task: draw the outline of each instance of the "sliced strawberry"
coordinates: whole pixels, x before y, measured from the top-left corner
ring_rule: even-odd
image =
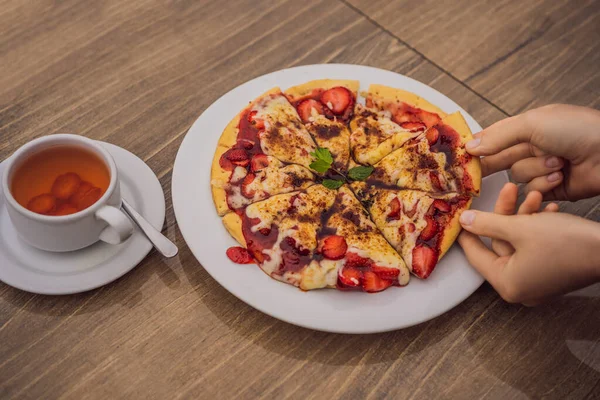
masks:
[[[353,101],[353,95],[348,89],[344,87],[339,86],[330,89],[324,92],[321,97],[321,102],[327,106],[333,113],[339,115],[343,114],[346,109]]]
[[[313,99],[307,99],[302,101],[298,104],[297,109],[299,115],[303,122],[308,122],[312,114],[313,108],[319,115],[324,115],[323,105],[319,102]]]
[[[411,132],[415,132],[422,131],[426,129],[426,127],[424,123],[420,122],[406,121],[408,122],[404,122],[400,123],[400,126],[405,129]]]
[[[434,127],[433,127],[428,130],[427,131],[425,135],[430,145],[432,145],[436,143],[438,141],[439,137],[439,131]]]
[[[257,111],[256,110],[249,112],[248,118],[249,122],[250,122],[258,129],[262,129],[265,127],[264,122],[262,119],[256,118]]]
[[[387,217],[387,221],[396,220],[400,219],[400,214],[402,207],[402,206],[398,198],[396,197],[391,201],[390,206],[391,210]]]
[[[323,242],[322,251],[323,255],[327,258],[333,260],[338,260],[344,258],[348,247],[346,241],[343,236],[336,235],[332,235],[325,238]]]
[[[226,252],[227,256],[234,262],[240,264],[246,264],[255,263],[251,253],[246,249],[242,247],[237,246],[235,247],[230,247]]]
[[[70,172],[65,174],[59,175],[55,180],[52,186],[51,191],[55,198],[61,200],[66,200],[70,197],[76,192],[78,188],[81,183],[81,179],[79,175],[75,173]]]
[[[338,276],[339,281],[344,285],[350,287],[357,287],[361,284],[362,276],[363,275],[361,271],[353,267],[344,266],[344,268],[340,269]]]
[[[244,149],[238,148],[234,148],[229,150],[225,153],[225,157],[229,160],[233,162],[237,162],[241,161],[248,160],[248,154]]]
[[[430,128],[435,125],[441,121],[441,119],[438,114],[429,112],[424,110],[419,110],[419,111],[418,115],[420,119],[427,127],[428,128]]]
[[[55,209],[56,205],[56,198],[52,194],[46,193],[47,194],[42,194],[34,197],[28,202],[27,207],[29,210],[39,214],[50,214]]]
[[[432,216],[426,215],[425,220],[427,224],[426,226],[420,234],[419,239],[424,240],[422,241],[427,241],[433,238],[437,233],[439,229],[438,223],[435,220]]]
[[[223,156],[232,163],[236,165],[246,167],[249,163],[249,158],[247,153],[244,149],[240,148],[235,148],[227,151]]]
[[[438,260],[438,256],[437,251],[423,244],[419,244],[413,249],[412,254],[412,271],[416,276],[420,278],[425,279],[429,276],[435,267]]]
[[[413,233],[414,232],[416,228],[414,224],[415,223],[409,223],[406,225],[406,229],[409,233]]]
[[[268,157],[266,155],[262,154],[258,154],[254,156],[253,157],[251,161],[251,171],[256,172],[268,167],[269,163]]]
[[[234,168],[235,170],[235,165],[229,160],[226,158],[226,154],[228,153],[225,153],[220,157],[219,162],[220,167],[227,171],[233,171]]]
[[[379,266],[375,264],[371,265],[371,270],[379,276],[380,278],[385,279],[391,279],[389,280],[397,279],[400,273],[400,269]]]
[[[77,190],[74,194],[70,197],[69,202],[73,205],[80,211],[87,208],[96,202],[103,195],[103,191],[99,188],[94,186],[90,183],[86,181],[82,181]]]
[[[251,189],[247,187],[254,181],[255,177],[256,176],[252,173],[248,173],[250,174],[247,174],[242,183],[241,187],[241,191],[244,196],[248,198],[253,198],[255,194],[256,193],[254,189]]]
[[[248,139],[240,139],[239,141],[238,139],[237,145],[238,147],[242,147],[247,150],[249,150],[253,148],[255,144],[256,143]]]
[[[368,259],[361,257],[357,254],[352,252],[347,252],[346,257],[346,261],[345,265],[348,267],[359,268],[367,268],[371,266],[372,265],[372,261]]]
[[[430,179],[432,183],[433,188],[436,190],[441,191],[443,190],[442,187],[438,174],[436,171],[430,171],[429,176],[430,174]]]
[[[451,211],[451,207],[449,203],[445,201],[440,199],[436,199],[432,204],[433,208],[443,213],[447,213]]]
[[[365,271],[363,274],[363,287],[364,291],[369,292],[379,292],[389,287],[393,284],[393,280],[384,279],[380,278],[377,274],[371,271]]]
[[[60,205],[51,213],[51,215],[60,216],[69,215],[78,212],[78,209],[73,205],[68,203],[64,203]]]

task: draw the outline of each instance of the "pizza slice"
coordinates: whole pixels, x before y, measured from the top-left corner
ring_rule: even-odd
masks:
[[[399,253],[413,274],[420,278],[425,279],[431,274],[439,261],[453,244],[461,229],[459,218],[461,212],[469,208],[471,204],[471,197],[454,193],[435,196],[420,191],[410,190],[395,190],[381,189],[370,187],[361,193],[375,224],[383,234],[387,240]]]
[[[325,79],[312,81],[287,89],[285,93],[291,103],[296,109],[301,119],[319,147],[330,149],[334,160],[333,166],[339,171],[347,171],[350,157],[350,132],[347,127],[347,123],[352,116],[357,97],[358,81]]]
[[[229,210],[235,210],[253,202],[264,199],[271,195],[298,190],[308,187],[315,176],[308,169],[312,159],[311,153],[316,149],[316,144],[300,120],[294,108],[278,88],[274,88],[256,99],[236,116],[227,126],[220,137],[211,168],[211,187],[215,204],[219,215],[223,215]]]
[[[403,261],[382,235],[371,220],[368,213],[347,186],[342,186],[337,193],[336,200],[333,206],[324,217],[325,223],[319,235],[319,244],[320,254],[323,258],[321,264],[334,264],[338,274],[338,289],[355,289],[370,292],[379,292],[391,286],[405,286],[409,280],[409,271]]]
[[[224,130],[219,140],[214,162],[219,162],[226,165],[226,160],[221,160],[222,155],[232,149],[242,149],[249,160],[256,154],[263,154],[274,157],[285,163],[292,163],[302,165],[308,168],[312,160],[310,153],[315,150],[316,144],[302,123],[295,109],[283,94],[279,88],[274,88],[260,96],[252,102],[233,119]],[[228,161],[238,161],[236,158]]]
[[[241,149],[232,149],[222,158],[232,163],[233,170],[226,176],[217,172],[213,173],[214,177],[211,182],[211,187],[218,214],[222,216],[231,210],[237,211],[251,204],[265,199],[274,195],[305,189],[314,184],[315,176],[311,171],[301,165],[293,164],[285,164],[274,157],[263,154],[256,154],[249,159],[237,154]]]
[[[387,115],[387,113],[368,108],[360,104],[356,104],[354,116],[350,124],[350,148],[355,160],[364,165],[374,165],[387,155],[398,148],[411,139],[419,135],[421,132],[404,128],[391,120]]]
[[[481,185],[481,169],[478,157],[473,157],[465,151],[465,143],[472,139],[471,131],[459,111],[446,117],[438,123],[430,128],[418,138],[409,142],[405,145],[394,151],[377,163],[369,181],[373,185],[419,190],[435,193],[457,192],[463,194],[478,196]]]
[[[370,86],[366,95],[366,106],[375,110],[384,112],[396,123],[408,130],[415,132],[422,132],[436,124],[447,115],[438,107],[432,104],[426,100],[410,92],[381,85],[374,84]]]
[[[228,255],[234,262],[256,262],[265,273],[273,278],[307,290],[322,287],[335,287],[337,282],[337,272],[333,263],[320,263],[320,257],[316,257],[318,242],[317,235],[323,225],[322,217],[333,204],[337,193],[320,185],[314,185],[303,191],[277,195],[251,205],[244,209],[240,214],[230,213],[223,217],[223,223],[229,232],[247,251],[236,247],[228,249]]]

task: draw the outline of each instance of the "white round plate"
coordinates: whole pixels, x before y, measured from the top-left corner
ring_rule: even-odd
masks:
[[[99,287],[115,280],[131,270],[148,254],[152,246],[145,236],[137,227],[131,237],[122,245],[112,245],[100,242],[78,251],[59,253],[43,251],[30,246],[19,238],[10,221],[2,196],[0,198],[0,280],[9,285],[29,292],[43,294],[70,294],[86,291]],[[142,215],[155,227],[160,230],[163,225],[165,217],[165,203],[163,190],[157,178],[150,168],[140,159],[130,152],[112,144],[100,142],[114,158],[118,169],[122,194],[133,206]],[[4,165],[0,164],[0,175]]]
[[[224,228],[213,204],[210,188],[210,174],[211,164],[218,140],[223,130],[233,117],[253,99],[272,87],[279,86],[282,90],[307,81],[326,78],[359,80],[363,91],[373,82],[410,91],[427,99],[447,112],[461,111],[473,132],[481,131],[480,125],[459,106],[441,93],[417,81],[390,71],[357,65],[325,64],[298,67],[279,71],[256,78],[232,90],[213,103],[197,120],[189,130],[177,154],[172,181],[172,194],[175,213],[182,235],[195,256],[212,277],[231,293],[254,308],[281,320],[304,327],[325,331],[344,333],[375,333],[408,327],[431,319],[453,308],[474,292],[484,280],[468,263],[458,246],[454,246],[441,261],[429,279],[424,282],[414,277],[405,288],[392,288],[376,294],[330,290],[303,291],[270,278],[255,265],[237,265],[226,257],[226,249],[237,244]],[[484,180],[481,197],[473,202],[473,208],[490,211],[501,188],[508,179],[505,173],[492,175]]]

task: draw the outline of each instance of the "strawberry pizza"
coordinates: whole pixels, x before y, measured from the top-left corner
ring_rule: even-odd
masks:
[[[426,280],[454,242],[460,230],[459,214],[471,205],[472,198],[480,194],[481,174],[479,159],[469,155],[463,146],[473,136],[460,112],[448,114],[426,100],[409,92],[380,85],[371,85],[366,93],[358,95],[359,81],[322,79],[285,89],[274,88],[253,100],[233,118],[221,135],[211,169],[211,189],[216,209],[227,230],[240,245],[227,249],[228,258],[237,263],[255,264],[270,277],[306,290],[329,288],[375,292],[408,284],[411,275]]]

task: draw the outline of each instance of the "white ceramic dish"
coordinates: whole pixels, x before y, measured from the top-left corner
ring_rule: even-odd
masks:
[[[232,90],[213,103],[197,120],[189,130],[177,154],[172,181],[172,192],[175,214],[183,236],[194,255],[215,280],[231,293],[254,308],[281,320],[304,327],[325,331],[344,333],[375,333],[408,327],[431,319],[453,308],[474,292],[484,280],[467,262],[458,245],[453,246],[427,281],[412,278],[409,285],[403,288],[392,288],[377,294],[323,290],[304,292],[290,285],[283,284],[267,276],[256,265],[237,265],[226,257],[226,249],[237,244],[225,230],[215,210],[210,192],[210,167],[218,140],[224,128],[235,115],[253,99],[270,88],[278,86],[284,89],[310,80],[326,78],[359,80],[363,91],[372,83],[378,83],[411,91],[425,98],[449,113],[460,110],[474,133],[481,130],[480,125],[456,103],[437,91],[415,80],[392,72],[365,66],[326,64],[297,67],[279,71],[256,78]],[[509,180],[504,172],[484,179],[481,197],[474,201],[473,208],[491,211],[501,187]]]
[[[113,281],[133,269],[151,250],[152,246],[142,232],[136,227],[132,236],[120,245],[115,245],[99,242],[80,250],[62,253],[43,251],[30,246],[19,238],[10,221],[6,207],[0,195],[0,280],[9,285],[29,292],[43,294],[68,294],[82,292],[96,288]],[[99,142],[114,158],[120,177],[121,193],[153,226],[160,230],[163,225],[165,217],[165,203],[163,190],[157,178],[150,168],[140,159],[130,152],[112,144]],[[4,165],[0,164],[0,175]]]

